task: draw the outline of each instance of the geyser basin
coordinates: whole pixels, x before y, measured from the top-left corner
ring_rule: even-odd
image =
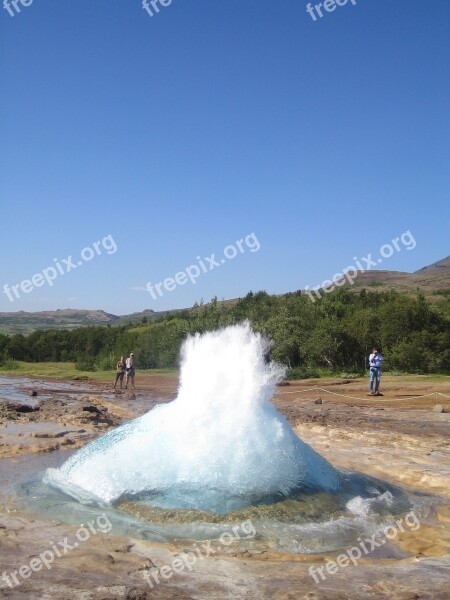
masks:
[[[236,539],[225,551],[234,552],[248,550],[252,552],[273,551],[300,553],[327,552],[359,544],[357,539],[369,537],[389,524],[395,525],[395,519],[413,509],[420,520],[429,510],[430,500],[421,495],[408,498],[401,492],[393,487],[372,478],[352,473],[343,473],[342,487],[339,492],[303,490],[276,501],[252,505],[224,514],[220,514],[194,509],[172,509],[160,508],[138,498],[120,500],[113,505],[104,504],[100,506],[95,502],[84,504],[60,490],[42,483],[42,475],[37,474],[11,486],[8,502],[14,510],[30,512],[34,519],[45,513],[51,520],[60,520],[78,527],[102,514],[106,515],[112,524],[111,535],[119,535],[158,542],[169,542],[184,550],[193,541],[212,540],[212,545],[220,551],[220,536],[245,522],[250,522],[256,533],[251,539]],[[398,550],[389,548],[387,543],[383,548],[383,557],[399,556]],[[46,460],[56,458],[53,454],[42,457]]]
[[[109,433],[80,450],[58,469],[48,469],[44,480],[80,501],[113,504],[135,499],[158,508],[196,509],[222,514],[248,506],[275,502],[300,492],[338,492],[342,484],[342,475],[295,435],[286,419],[279,414],[271,402],[276,383],[284,373],[284,367],[265,361],[269,345],[264,337],[252,331],[248,323],[188,338],[181,351],[181,381],[178,396],[172,403],[158,407],[139,418]]]
[[[257,533],[254,539],[244,541],[242,548],[306,553],[327,551],[355,544],[358,536],[371,535],[398,515],[412,509],[409,500],[392,486],[362,475],[339,472],[295,435],[286,419],[278,413],[271,402],[276,382],[284,373],[284,367],[266,361],[268,342],[245,324],[189,338],[182,348],[180,389],[176,399],[109,433],[77,452],[58,469],[47,469],[44,479],[37,477],[20,487],[19,496],[30,499],[34,510],[44,511],[56,518],[79,524],[104,511],[113,525],[112,532],[158,541],[215,539],[235,525],[251,519]]]

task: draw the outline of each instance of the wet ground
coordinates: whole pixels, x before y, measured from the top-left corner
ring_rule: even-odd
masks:
[[[0,572],[7,575],[0,583],[0,598],[97,599],[119,598],[138,599],[152,598],[221,599],[233,598],[290,600],[303,599],[449,599],[450,591],[450,384],[447,378],[435,381],[426,377],[384,378],[384,397],[366,397],[366,381],[321,380],[278,388],[277,407],[288,418],[298,435],[337,467],[372,476],[399,487],[413,503],[418,521],[405,526],[382,548],[373,548],[354,562],[341,558],[342,567],[335,561],[352,547],[317,554],[272,551],[251,538],[218,550],[217,543],[202,550],[198,541],[197,558],[192,564],[173,563],[185,551],[195,552],[195,542],[151,542],[139,528],[115,526],[109,531],[99,525],[102,512],[98,507],[84,507],[83,516],[74,512],[73,519],[61,518],[59,498],[42,510],[33,482],[46,467],[58,466],[77,448],[117,425],[175,397],[178,381],[173,377],[158,376],[142,379],[137,390],[114,395],[109,384],[86,382],[53,382],[20,378],[0,377],[0,472]],[[30,562],[46,552],[53,552],[54,560],[38,569]],[[75,536],[81,524],[91,521],[89,536],[81,542]],[[129,515],[143,509],[137,505],[124,507]],[[158,580],[144,576],[164,567]],[[363,515],[367,507],[362,504],[354,507]],[[50,550],[55,544],[61,556]],[[300,543],[307,536],[299,533]]]

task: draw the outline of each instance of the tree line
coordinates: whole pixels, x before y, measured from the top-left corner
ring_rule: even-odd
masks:
[[[363,289],[357,294],[340,289],[313,302],[301,291],[279,296],[270,295],[263,291],[250,294],[234,302],[219,302],[216,297],[208,304],[196,304],[191,310],[180,312],[149,322],[144,318],[142,323],[123,326],[92,326],[69,330],[36,331],[29,335],[0,335],[0,361],[17,360],[32,362],[76,362],[82,370],[113,369],[119,356],[134,352],[137,368],[177,368],[180,346],[187,335],[249,320],[255,330],[266,333],[273,341],[269,357],[289,366],[292,376],[301,377],[316,376],[318,369],[361,374],[366,368],[368,355],[373,346],[379,346],[385,358],[385,370],[413,373],[450,373],[450,317],[444,305],[432,305],[420,292],[415,297],[394,291],[378,292]]]

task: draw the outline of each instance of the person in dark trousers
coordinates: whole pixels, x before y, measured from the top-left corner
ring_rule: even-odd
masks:
[[[369,357],[370,376],[369,391],[369,396],[375,396],[379,395],[379,389],[383,356],[379,352],[377,348],[373,348],[372,352]]]
[[[115,390],[118,382],[119,380],[120,382],[120,389],[122,389],[123,385],[123,381],[125,373],[126,367],[125,357],[121,356],[119,361],[117,362],[116,369],[116,377],[114,387]]]

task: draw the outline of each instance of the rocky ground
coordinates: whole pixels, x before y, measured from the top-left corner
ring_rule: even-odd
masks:
[[[112,394],[110,385],[76,383],[77,389],[54,391],[40,388],[39,382],[22,386],[29,402],[0,401],[0,576],[24,567],[20,585],[10,585],[0,578],[0,599],[65,599],[76,600],[169,598],[184,599],[318,600],[345,599],[449,599],[450,589],[450,382],[423,377],[397,378],[384,377],[383,397],[367,398],[366,381],[319,380],[277,388],[276,406],[288,418],[298,435],[338,467],[359,471],[398,485],[403,489],[432,497],[434,509],[417,531],[404,531],[395,541],[399,557],[385,558],[367,557],[316,583],[307,572],[310,566],[319,567],[337,555],[300,555],[245,551],[236,554],[216,553],[151,588],[142,575],[154,566],[170,565],[180,551],[180,545],[155,543],[100,531],[92,532],[88,539],[58,558],[48,567],[33,571],[25,568],[55,542],[64,540],[73,545],[77,527],[25,510],[19,511],[8,500],[7,484],[21,473],[63,462],[72,450],[123,422],[175,397],[177,378],[160,376],[138,381],[138,389],[133,393]],[[37,397],[28,395],[37,390]]]

